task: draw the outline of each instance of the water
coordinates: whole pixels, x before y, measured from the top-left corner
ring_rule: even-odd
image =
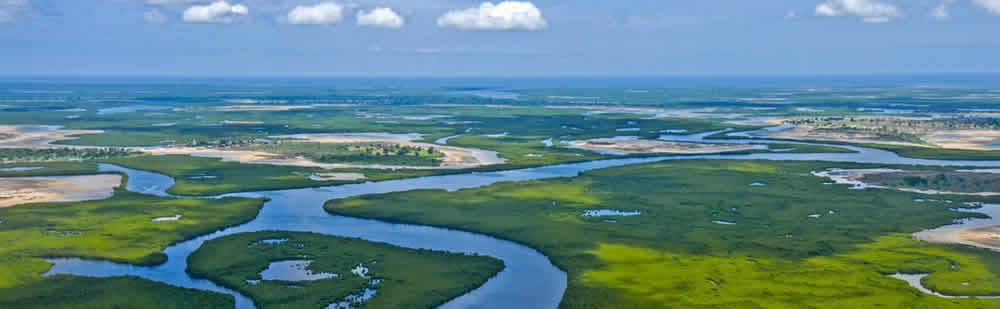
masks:
[[[158,110],[169,109],[169,106],[145,105],[128,105],[124,106],[98,109],[97,114],[100,115],[110,115],[122,113],[128,113],[137,111],[148,110]]]
[[[0,172],[12,172],[29,171],[42,169],[45,167],[10,167],[8,168],[0,168]]]
[[[625,211],[609,209],[599,209],[595,210],[585,210],[581,216],[590,217],[617,216],[636,216],[642,214],[637,210],[629,211]]]
[[[955,161],[902,158],[891,152],[855,146],[838,146],[858,151],[854,153],[830,153],[812,154],[790,153],[765,153],[738,155],[700,155],[618,159],[546,166],[528,169],[425,177],[325,187],[229,194],[225,196],[266,197],[270,198],[254,221],[172,245],[163,251],[169,258],[165,264],[148,267],[73,258],[51,259],[54,265],[47,274],[72,274],[94,276],[132,275],[179,286],[225,293],[236,296],[237,308],[254,308],[252,302],[244,296],[206,280],[190,278],[185,272],[187,257],[207,240],[237,233],[267,230],[302,231],[347,237],[355,237],[410,248],[428,249],[491,256],[504,260],[507,267],[480,287],[445,304],[441,308],[557,308],[566,286],[566,274],[551,264],[548,258],[531,248],[511,242],[475,233],[419,225],[386,223],[381,221],[332,215],[321,209],[324,201],[368,194],[378,194],[423,189],[442,189],[451,191],[484,186],[503,181],[516,181],[577,176],[581,171],[669,160],[702,159],[756,159],[798,161],[819,160],[823,161],[942,166],[1000,167],[1000,161]],[[130,175],[125,189],[167,197],[165,190],[173,184],[173,179],[163,175],[101,163],[100,171],[119,171]],[[716,131],[686,136],[674,135],[661,137],[668,140],[699,141]],[[786,141],[755,140],[711,140],[726,143],[791,143]]]
[[[496,90],[483,89],[481,90],[470,90],[456,91],[450,92],[451,94],[464,95],[470,95],[483,98],[495,99],[519,100],[520,94],[512,92]]]
[[[959,220],[953,224],[914,233],[914,238],[924,241],[938,243],[954,243],[967,245],[999,251],[1000,248],[990,246],[962,239],[958,235],[963,232],[974,229],[1000,225],[1000,204],[992,204],[984,203],[975,205],[982,206],[974,209],[962,208],[956,208],[955,211],[981,213],[988,215],[990,218],[970,218]]]
[[[288,261],[271,262],[269,267],[260,273],[263,280],[299,281],[308,281],[325,279],[337,277],[337,274],[327,273],[313,273],[307,269],[311,265],[312,261],[308,260],[286,260]]]

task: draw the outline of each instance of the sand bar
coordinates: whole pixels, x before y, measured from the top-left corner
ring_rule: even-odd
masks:
[[[84,176],[23,177],[8,177],[0,178],[0,208],[29,203],[54,202],[65,202],[103,199],[111,197],[116,187],[120,186],[122,178],[120,175],[88,175]]]

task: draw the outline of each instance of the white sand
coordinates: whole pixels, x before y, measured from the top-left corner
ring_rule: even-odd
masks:
[[[0,134],[7,134],[13,136],[9,138],[0,139],[0,148],[60,148],[68,146],[59,146],[51,144],[58,141],[76,139],[75,135],[94,134],[99,134],[104,132],[99,130],[68,130],[62,129],[62,126],[44,125],[0,125]],[[81,148],[87,148],[85,147],[75,146]]]
[[[468,168],[506,163],[505,159],[500,158],[496,152],[478,149],[420,143],[412,141],[423,138],[421,134],[360,133],[341,133],[337,134],[304,134],[275,136],[271,138],[285,138],[318,143],[387,143],[428,148],[432,147],[444,154],[441,166],[428,166],[365,165],[351,164],[323,163],[313,161],[303,157],[289,158],[266,152],[218,149],[199,147],[180,147],[148,148],[140,150],[156,155],[166,155],[173,154],[220,158],[226,161],[232,161],[255,164],[263,164],[314,167],[329,169],[342,168],[410,169],[457,169]]]
[[[22,177],[6,178],[0,178],[0,208],[29,203],[78,201],[102,199],[111,197],[115,188],[121,185],[121,175],[87,175],[85,176]]]
[[[626,154],[647,154],[660,153],[683,154],[699,154],[741,151],[756,149],[766,149],[765,145],[731,144],[716,144],[681,142],[676,142],[657,140],[647,140],[636,137],[619,137],[615,138],[605,138],[574,141],[568,141],[569,148],[588,150],[601,153],[621,155]]]

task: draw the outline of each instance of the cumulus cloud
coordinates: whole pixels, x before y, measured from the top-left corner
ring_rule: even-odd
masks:
[[[187,8],[183,13],[182,18],[184,22],[191,23],[233,23],[238,17],[248,15],[249,11],[247,6],[240,4],[232,5],[225,1],[218,1],[207,5],[197,5]]]
[[[357,13],[356,20],[357,24],[361,26],[397,29],[402,27],[405,19],[390,8],[383,8],[379,7],[368,11],[361,11]]]
[[[791,10],[784,15],[784,19],[786,20],[797,19],[798,17],[797,11]]]
[[[1000,0],[975,0],[974,2],[979,6],[988,10],[991,14],[996,15],[1000,15]]]
[[[154,9],[149,11],[148,11],[143,14],[143,18],[147,23],[156,24],[165,24],[168,20],[167,16],[162,13],[159,9]]]
[[[484,2],[477,8],[450,11],[437,19],[437,26],[442,27],[449,27],[466,30],[542,30],[548,27],[547,22],[538,8],[532,2],[510,1],[504,1],[495,5],[490,2]]]
[[[16,15],[21,12],[27,10],[28,6],[28,0],[0,0],[0,23],[7,23],[14,22]]]
[[[815,9],[816,16],[829,16],[833,17],[840,16],[853,16],[860,17],[864,23],[885,23],[890,21],[894,18],[901,18],[903,15],[896,6],[871,0],[829,0],[818,5]]]
[[[287,13],[287,17],[279,18],[279,22],[286,22],[290,24],[336,24],[343,20],[344,6],[331,2],[326,2],[310,6],[297,6]]]

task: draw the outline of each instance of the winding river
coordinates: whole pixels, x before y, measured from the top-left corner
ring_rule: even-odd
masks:
[[[424,177],[324,187],[229,194],[224,196],[259,197],[271,198],[253,221],[172,245],[163,251],[169,257],[165,264],[149,267],[73,258],[49,259],[54,265],[46,274],[70,274],[101,277],[131,275],[178,286],[226,293],[236,296],[236,308],[254,308],[252,301],[243,295],[205,280],[192,278],[185,273],[187,257],[208,240],[231,234],[267,230],[303,231],[383,242],[403,247],[439,250],[497,257],[505,262],[506,268],[480,287],[445,304],[439,308],[557,308],[567,284],[567,276],[538,251],[522,245],[480,234],[427,226],[391,223],[328,214],[322,207],[324,201],[361,195],[397,192],[421,189],[437,189],[454,190],[479,187],[503,181],[516,181],[575,176],[582,172],[597,169],[668,160],[697,159],[754,159],[800,161],[820,161],[943,166],[1000,167],[1000,161],[953,161],[904,158],[887,151],[861,147],[835,145],[857,151],[853,153],[798,154],[794,153],[766,153],[735,155],[708,155],[615,159],[514,170]],[[116,171],[128,174],[129,178],[126,189],[137,192],[166,196],[165,190],[174,183],[168,176],[101,163],[100,171]],[[664,140],[701,142],[716,131],[692,135],[664,135]],[[786,141],[734,139],[730,140],[708,140],[714,143],[795,143]]]

